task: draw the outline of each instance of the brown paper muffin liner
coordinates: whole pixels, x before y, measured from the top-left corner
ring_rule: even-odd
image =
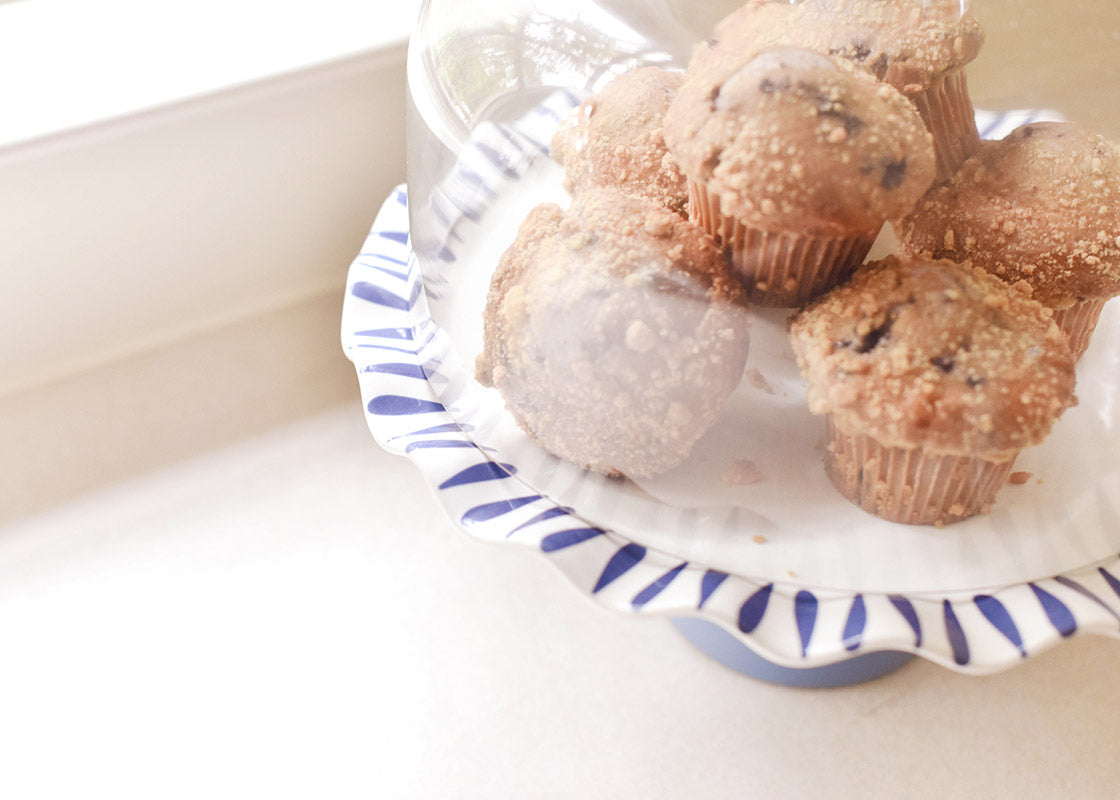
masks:
[[[867,512],[892,522],[943,525],[953,523],[988,510],[998,490],[1010,474],[1015,458],[1000,462],[974,457],[927,453],[920,448],[910,449],[884,446],[864,434],[850,435],[840,430],[828,416],[828,445],[825,458],[826,473],[839,491],[852,502]]]
[[[718,194],[709,194],[702,184],[689,180],[689,217],[714,238],[728,253],[734,270],[742,280],[749,302],[760,306],[793,308],[802,306],[846,280],[862,264],[879,231],[846,237],[811,236],[798,232],[767,231],[746,226],[736,219],[721,214]]]
[[[1084,353],[1088,346],[1104,305],[1107,299],[1092,299],[1083,301],[1065,309],[1054,312],[1053,319],[1060,329],[1067,334],[1070,340],[1071,349],[1075,360],[1079,359]]]
[[[933,139],[937,158],[937,183],[947,181],[966,159],[978,149],[980,140],[975,121],[975,111],[968,92],[966,76],[963,67],[949,71],[937,79],[924,92],[910,96]]]

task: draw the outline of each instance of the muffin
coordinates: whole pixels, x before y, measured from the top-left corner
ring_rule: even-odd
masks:
[[[1035,299],[1053,310],[1057,324],[1068,334],[1076,358],[1085,351],[1104,303],[1120,292],[1120,147],[1072,123],[1040,122],[1018,128],[1001,141],[984,141],[979,151],[964,164],[949,184],[931,189],[902,225],[901,246],[906,252],[961,261],[967,260],[1009,283],[1024,282],[1032,288]]]
[[[979,145],[973,106],[968,92],[965,66],[976,58],[985,38],[981,27],[969,10],[963,10],[960,0],[806,0],[799,6],[793,34],[805,46],[842,57],[865,68],[881,80],[897,88],[914,103],[932,135],[937,155],[938,180],[946,180]]]
[[[649,477],[670,469],[688,456],[696,440],[716,421],[725,401],[741,380],[748,351],[748,318],[741,291],[718,247],[703,232],[683,218],[651,202],[593,186],[575,195],[567,212],[550,203],[536,207],[523,222],[513,245],[505,252],[492,279],[484,314],[484,348],[475,367],[480,383],[497,388],[518,425],[547,450],[586,469],[614,476]]]
[[[614,188],[624,193],[648,199],[680,214],[687,214],[687,193],[684,176],[666,148],[662,131],[665,112],[684,78],[682,74],[650,65],[617,76],[598,93],[586,98],[559,127],[552,139],[550,155],[565,168],[565,188],[572,194],[587,186]]]
[[[752,302],[764,306],[797,307],[841,282],[863,261],[885,220],[904,217],[930,185],[936,169],[932,141],[913,106],[899,92],[839,60],[808,50],[784,47],[764,50],[729,72],[722,61],[709,62],[708,70],[690,71],[665,117],[665,141],[688,178],[690,217],[726,248]]]
[[[1074,362],[1067,340],[1051,319],[1051,312],[1017,287],[1009,286],[982,270],[952,261],[892,256],[865,266],[846,284],[799,313],[791,323],[791,340],[807,385],[809,411],[827,416],[828,444],[824,465],[831,481],[844,496],[866,511],[894,522],[944,525],[987,510],[1021,450],[1041,443],[1058,416],[1074,402]]]
[[[750,0],[716,24],[709,38],[696,44],[691,54],[688,71],[695,74],[717,74],[722,71],[728,74],[762,50],[774,46],[799,46],[794,24],[797,20],[796,12],[798,7],[785,0]]]

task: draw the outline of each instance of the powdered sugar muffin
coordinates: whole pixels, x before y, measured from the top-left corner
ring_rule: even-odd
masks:
[[[576,194],[567,213],[551,203],[536,207],[526,218],[513,245],[505,252],[493,277],[484,316],[484,349],[475,370],[481,384],[498,388],[517,423],[547,450],[584,468],[615,476],[648,477],[662,472],[685,460],[697,439],[716,421],[725,401],[741,380],[748,350],[748,319],[739,285],[729,271],[722,254],[709,237],[686,220],[646,200],[595,187]]]
[[[869,512],[896,522],[946,524],[986,511],[1021,450],[1041,443],[1060,414],[1074,402],[1074,362],[1067,340],[1051,319],[1050,311],[1021,291],[976,268],[949,261],[892,257],[866,265],[846,284],[798,314],[790,327],[794,350],[808,385],[807,398],[811,412],[827,415],[829,444],[824,465],[832,482],[847,498]]]
[[[665,112],[684,78],[682,74],[650,65],[617,76],[598,93],[586,98],[561,125],[552,139],[550,154],[565,168],[565,189],[574,193],[587,186],[602,186],[651,200],[677,213],[686,214],[687,196],[684,176],[665,146],[662,130]]]
[[[998,142],[983,142],[980,150],[962,167],[949,184],[932,189],[903,224],[902,247],[909,252],[962,261],[967,260],[1012,284],[1021,280],[1032,287],[1035,298],[1055,311],[1055,321],[1069,334],[1075,357],[1084,353],[1105,301],[1120,293],[1120,147],[1072,123],[1042,122],[1025,125]]]
[[[771,306],[798,306],[841,282],[862,262],[885,220],[903,217],[934,180],[935,160],[931,138],[911,103],[893,88],[839,60],[808,50],[784,47],[764,50],[729,72],[724,61],[710,61],[707,71],[690,71],[665,117],[665,140],[689,180],[690,216],[727,249],[753,303]]]

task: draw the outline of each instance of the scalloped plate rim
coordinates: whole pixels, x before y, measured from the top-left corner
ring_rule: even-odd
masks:
[[[1031,581],[947,592],[857,592],[807,586],[793,578],[782,581],[718,572],[645,546],[582,518],[574,509],[564,510],[521,479],[515,481],[526,492],[504,491],[514,473],[491,457],[445,409],[425,376],[371,370],[388,362],[359,358],[360,351],[382,330],[392,339],[406,330],[427,332],[427,340],[412,355],[422,371],[420,354],[439,332],[429,316],[407,236],[407,191],[403,183],[386,199],[362,251],[350,266],[342,316],[342,346],[357,371],[369,430],[380,446],[413,462],[430,485],[445,513],[463,534],[479,540],[531,549],[542,554],[577,591],[604,607],[625,614],[653,618],[689,616],[716,623],[761,656],[786,667],[821,667],[880,650],[908,652],[960,673],[980,675],[1003,671],[1074,636],[1092,634],[1120,638],[1120,584],[1108,568],[1120,573],[1120,555],[1109,556],[1067,572]],[[432,399],[411,398],[431,405],[416,413],[447,417],[418,431],[393,433],[389,420],[415,417],[413,413],[376,414],[369,406],[380,397],[410,398],[392,393],[412,389],[420,376]],[[372,301],[385,326],[356,332],[353,323],[363,299],[357,292],[357,284],[371,285],[371,276],[413,287],[407,295],[394,295],[394,286],[380,286],[384,294]],[[418,445],[433,429],[464,436],[435,448]],[[401,248],[387,260],[405,273],[368,261],[382,257],[378,245]],[[537,505],[537,518],[507,531],[508,513],[516,519]],[[867,628],[868,605],[897,610],[879,616],[874,631]],[[485,507],[493,516],[469,524],[465,511]],[[480,467],[490,474],[447,485],[454,477]],[[845,617],[839,634],[824,639],[817,632],[829,626],[835,635],[837,617]],[[1030,610],[1015,596],[1030,591],[1039,606]],[[481,485],[501,484],[503,492],[475,495]],[[1116,597],[1086,587],[1101,578]],[[784,621],[769,610],[776,605],[788,605]],[[543,526],[526,538],[513,535],[533,525]],[[985,656],[977,658],[976,638],[984,639]],[[408,349],[390,345],[372,346],[390,353]],[[1040,609],[1051,626],[1037,624]],[[488,532],[490,528],[506,531],[503,537]],[[565,528],[558,522],[574,522],[578,526]],[[722,603],[710,602],[719,593]]]

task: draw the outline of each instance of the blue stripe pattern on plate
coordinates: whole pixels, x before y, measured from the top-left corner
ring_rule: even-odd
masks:
[[[843,645],[849,652],[858,649],[862,640],[862,636],[867,620],[866,604],[862,594],[857,594],[853,599],[843,631]]]
[[[774,587],[774,583],[769,583],[756,591],[746,599],[740,608],[738,620],[738,627],[744,633],[751,633],[760,625],[765,614]]]
[[[553,552],[569,548],[605,534],[604,530],[597,528],[577,528],[562,531],[545,536],[541,541],[541,550],[545,552]]]
[[[636,543],[629,543],[618,550],[607,562],[591,593],[597,593],[641,562],[647,553],[646,548]]]
[[[1071,636],[1077,629],[1076,619],[1068,607],[1053,595],[1032,582],[1029,585],[1038,600],[1050,622],[1063,638]]]
[[[985,618],[1018,649],[1021,657],[1025,658],[1027,655],[1020,632],[1007,609],[998,599],[990,595],[977,595],[974,599],[975,604]]]
[[[631,601],[631,605],[636,609],[640,609],[661,594],[688,565],[688,562],[682,562],[658,578],[635,595]]]
[[[967,638],[950,601],[946,598],[943,602],[943,612],[945,628],[955,663],[962,666],[968,663],[970,658],[970,652]]]

